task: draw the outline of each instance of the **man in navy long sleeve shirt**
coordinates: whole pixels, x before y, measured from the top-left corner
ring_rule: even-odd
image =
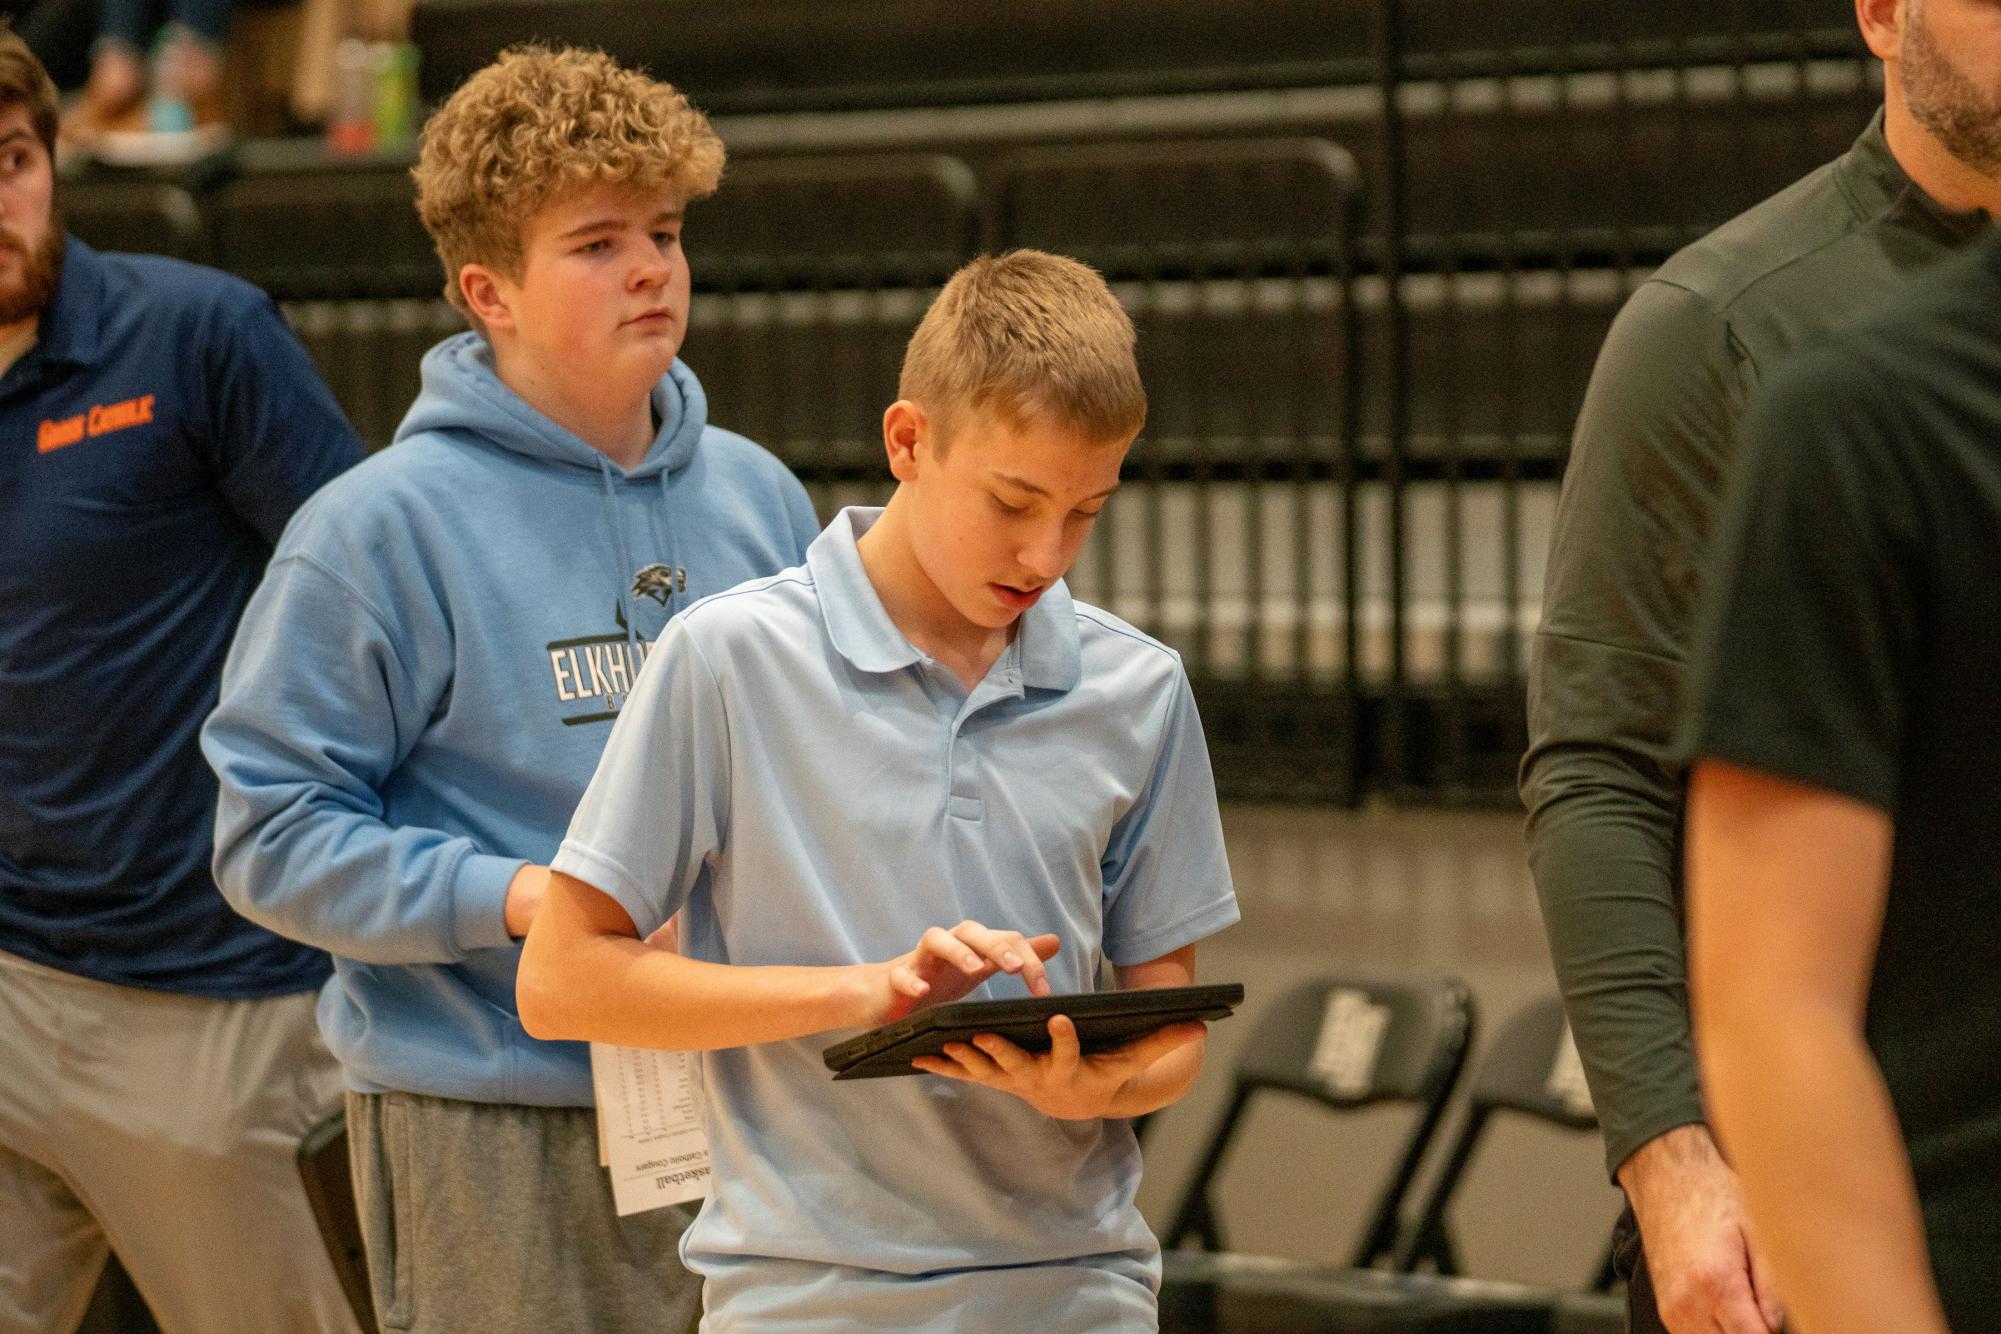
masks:
[[[42,68],[13,33],[0,33],[0,1069],[0,1332],[72,1328],[113,1245],[165,1328],[225,1332],[354,1328],[293,1166],[300,1135],[340,1101],[339,1071],[318,1038],[312,1006],[329,961],[234,914],[216,890],[209,868],[216,783],[196,744],[238,618],[291,511],[361,454],[349,425],[269,298],[218,272],[150,257],[100,254],[61,231],[50,164],[56,97]]]

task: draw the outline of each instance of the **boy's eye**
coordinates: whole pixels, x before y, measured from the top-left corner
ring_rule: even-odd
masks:
[[[1072,511],[1071,517],[1075,519],[1087,520],[1097,518],[1104,506],[1101,505],[1095,508],[1085,509],[1080,508]]]
[[[678,232],[663,231],[654,233],[653,238],[657,245],[664,247],[673,245],[678,243],[680,238]]]
[[[589,242],[579,247],[576,253],[585,254],[598,253],[608,248],[609,242],[601,239]]]
[[[1010,515],[1019,515],[1027,512],[1027,507],[1013,505],[990,493],[993,503],[1000,512]]]

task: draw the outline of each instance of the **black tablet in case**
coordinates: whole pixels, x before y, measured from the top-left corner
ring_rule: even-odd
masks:
[[[1085,993],[993,1001],[964,1001],[927,1008],[825,1049],[822,1057],[836,1080],[876,1078],[923,1073],[910,1065],[912,1057],[939,1054],[948,1042],[966,1042],[979,1033],[995,1033],[1028,1051],[1043,1052],[1051,1048],[1046,1024],[1053,1015],[1066,1014],[1076,1024],[1081,1051],[1088,1054],[1122,1046],[1169,1024],[1190,1020],[1211,1021],[1229,1016],[1244,997],[1242,984],[1212,984],[1186,987]]]

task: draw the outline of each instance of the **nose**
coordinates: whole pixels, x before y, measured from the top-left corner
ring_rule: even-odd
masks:
[[[1052,581],[1061,576],[1065,569],[1066,557],[1063,525],[1059,522],[1054,524],[1038,525],[1019,550],[1017,559],[1025,571],[1044,581]]]
[[[670,280],[672,269],[669,259],[657,251],[649,248],[634,267],[629,278],[629,285],[634,290],[644,290],[663,286]]]

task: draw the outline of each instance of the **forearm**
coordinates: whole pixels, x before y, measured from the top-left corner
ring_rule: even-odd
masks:
[[[1204,1039],[1171,1051],[1125,1083],[1116,1095],[1106,1113],[1110,1117],[1136,1117],[1157,1111],[1180,1100],[1192,1086],[1203,1064],[1206,1043]]]
[[[836,1028],[867,1024],[869,996],[857,969],[783,966],[753,967],[708,963],[650,947],[634,937],[570,931],[554,898],[543,908],[527,938],[517,983],[517,1007],[525,1029],[537,1038],[583,1040],[659,1050],[716,1050],[791,1039]]]
[[[1206,1036],[1167,1052],[1132,1076],[1115,1094],[1105,1116],[1134,1117],[1162,1109],[1184,1096],[1200,1072],[1206,1048]],[[1193,985],[1195,978],[1195,946],[1190,944],[1163,956],[1134,965],[1118,965],[1113,971],[1118,990],[1129,991]]]
[[[1686,954],[1675,867],[1676,796],[1627,771],[1616,756],[1604,752],[1547,758],[1541,762],[1541,790],[1550,795],[1529,821],[1529,853],[1552,960],[1606,1141],[1608,1171],[1617,1171],[1632,1154],[1668,1131],[1704,1120],[1688,1011]]]
[[[218,886],[236,911],[282,935],[366,964],[454,963],[476,949],[504,947],[510,942],[502,914],[506,890],[523,859],[482,854],[468,839],[426,829],[392,828],[337,801],[311,795],[276,802],[266,794],[224,787],[216,835],[214,870]]]
[[[1712,1108],[1758,1224],[1758,1242],[1769,1257],[1800,1328],[1828,1334],[1866,1328],[1872,1334],[1944,1334],[1947,1328],[1930,1271],[1915,1185],[1886,1088],[1860,1033],[1843,1017],[1799,1013],[1798,1007],[1753,1003],[1705,1016],[1700,1033]]]

